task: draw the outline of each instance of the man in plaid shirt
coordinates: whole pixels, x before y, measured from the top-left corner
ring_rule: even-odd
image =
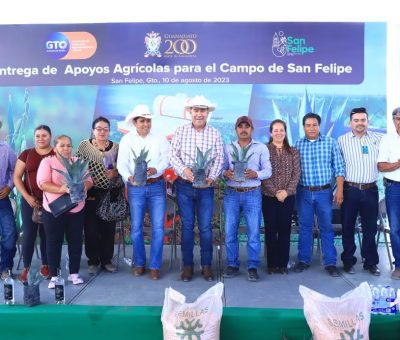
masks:
[[[214,189],[213,184],[221,172],[224,160],[223,142],[220,132],[206,123],[209,113],[215,109],[215,105],[202,96],[195,96],[184,109],[189,110],[192,122],[177,128],[171,142],[170,157],[170,163],[177,174],[176,187],[177,201],[182,224],[182,237],[181,246],[183,263],[182,280],[186,282],[191,281],[193,274],[194,222],[196,214],[200,235],[201,258],[202,274],[206,281],[213,281],[213,274],[211,270],[212,252],[212,236],[211,223],[213,212]],[[194,164],[193,160],[197,157],[197,147],[203,154],[210,149],[208,159],[215,159],[206,171],[207,182],[208,186],[204,188],[193,188],[194,176],[193,172]]]
[[[311,254],[313,235],[314,215],[316,215],[322,243],[323,263],[330,276],[335,277],[340,275],[336,265],[336,249],[334,245],[334,235],[332,223],[332,203],[333,195],[331,185],[333,178],[336,178],[336,184],[337,188],[334,199],[335,203],[340,206],[343,201],[344,165],[337,142],[333,138],[320,135],[320,124],[321,120],[320,116],[314,113],[308,113],[303,118],[303,125],[305,137],[297,141],[295,145],[300,154],[301,162],[301,174],[299,186],[296,199],[299,218],[299,227],[298,261],[293,270],[300,273],[309,267],[311,260]]]

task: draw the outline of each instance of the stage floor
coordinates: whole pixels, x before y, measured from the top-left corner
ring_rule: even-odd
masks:
[[[240,256],[242,263],[240,275],[230,279],[222,278],[218,269],[218,259],[217,252],[214,248],[214,261],[213,265],[216,278],[213,283],[207,282],[201,277],[199,264],[195,266],[195,275],[193,280],[187,283],[180,280],[180,250],[178,245],[177,258],[169,269],[170,246],[164,246],[164,258],[160,280],[151,280],[148,273],[141,277],[134,277],[130,268],[121,254],[118,272],[111,274],[100,270],[96,276],[88,276],[86,258],[83,253],[80,272],[85,281],[85,284],[74,286],[69,281],[66,285],[67,304],[82,305],[144,306],[163,306],[165,288],[171,287],[185,295],[188,302],[193,302],[198,296],[220,280],[225,284],[224,301],[224,306],[229,307],[275,308],[303,309],[303,301],[298,290],[300,284],[332,297],[339,296],[355,287],[364,281],[373,284],[391,285],[396,288],[400,288],[400,281],[390,279],[390,268],[385,247],[382,243],[379,247],[381,277],[376,277],[363,270],[361,260],[358,253],[359,261],[356,265],[356,274],[352,275],[343,272],[339,260],[338,264],[341,271],[341,277],[330,277],[320,262],[320,254],[314,250],[312,266],[302,273],[294,273],[290,271],[288,275],[276,274],[268,275],[266,271],[265,258],[262,257],[262,265],[259,270],[260,280],[256,282],[247,281],[246,258],[246,245],[240,246]],[[40,288],[41,304],[54,304],[54,291],[47,288],[48,281],[42,281]],[[16,281],[16,304],[22,304],[22,285]],[[291,260],[295,262],[297,251],[297,243],[292,243],[291,248]],[[130,258],[132,254],[132,246],[126,246],[126,256]],[[65,268],[65,256],[63,256],[62,268],[65,279],[67,275]],[[40,266],[40,261],[35,254],[33,265]],[[195,260],[199,259],[198,246],[195,246]],[[339,241],[337,248],[339,259],[342,248]],[[19,276],[22,269],[13,271]],[[222,259],[225,259],[225,252],[222,248]],[[19,257],[18,253],[15,260],[16,264]],[[221,266],[226,266],[223,260]],[[65,245],[62,253],[66,252]],[[4,294],[1,294],[1,302]]]

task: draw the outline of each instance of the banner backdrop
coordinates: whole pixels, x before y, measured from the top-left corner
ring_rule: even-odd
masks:
[[[249,115],[255,120],[255,138],[267,142],[269,123],[276,118],[282,118],[288,122],[288,135],[292,143],[302,135],[301,119],[305,113],[313,111],[322,116],[321,132],[336,137],[348,130],[348,114],[352,107],[366,106],[370,115],[370,124],[374,130],[384,132],[386,127],[386,25],[382,23],[149,23],[18,25],[0,26],[0,113],[4,122],[0,138],[7,139],[18,152],[33,144],[33,127],[44,123],[50,125],[55,134],[64,133],[72,136],[75,146],[82,139],[90,137],[92,119],[100,115],[108,117],[112,123],[112,139],[117,142],[128,129],[123,118],[138,104],[148,104],[154,112],[153,129],[170,136],[178,126],[190,120],[183,108],[188,99],[201,93],[218,105],[209,122],[221,131],[226,142],[235,138],[234,121],[239,115]]]

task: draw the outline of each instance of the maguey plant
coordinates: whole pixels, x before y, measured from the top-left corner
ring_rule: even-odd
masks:
[[[210,154],[212,150],[211,148],[204,153],[197,147],[196,155],[196,159],[187,154],[186,155],[192,160],[193,164],[193,173],[194,177],[193,186],[199,188],[208,186],[206,179],[207,177],[207,171],[209,167],[214,163],[215,157],[210,159]]]
[[[134,157],[134,161],[135,167],[133,176],[134,178],[134,185],[141,186],[142,186],[146,185],[147,179],[147,174],[148,164],[150,160],[147,160],[147,158],[149,151],[144,148],[142,148],[138,156],[132,148],[132,152]]]
[[[247,145],[248,146],[238,148],[233,142],[231,142],[232,150],[231,154],[234,174],[234,180],[240,182],[246,181],[245,176],[245,171],[247,167],[247,163],[254,153],[249,154],[248,156],[247,154],[251,146],[251,144]]]
[[[89,178],[90,174],[88,170],[89,161],[82,158],[78,158],[74,161],[73,159],[71,162],[66,158],[60,155],[62,163],[67,171],[65,171],[53,168],[53,170],[63,175],[67,186],[68,186],[71,199],[72,202],[75,203],[85,200],[85,196],[84,181]]]

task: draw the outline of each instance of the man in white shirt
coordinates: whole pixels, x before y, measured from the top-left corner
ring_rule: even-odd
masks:
[[[122,176],[128,187],[128,199],[130,207],[131,221],[131,235],[134,253],[133,260],[135,267],[132,274],[139,277],[145,273],[146,259],[143,232],[143,222],[146,210],[148,209],[150,213],[152,232],[149,269],[151,278],[156,281],[159,277],[159,273],[162,262],[162,257],[164,233],[164,224],[166,204],[166,186],[162,175],[169,165],[168,159],[169,145],[166,137],[151,133],[152,117],[149,108],[145,105],[137,105],[131,113],[126,117],[125,122],[134,126],[133,130],[122,138],[120,143],[117,164],[118,171]],[[146,159],[147,163],[147,182],[143,185],[137,185],[134,176],[136,163],[135,159],[143,150],[148,151]]]
[[[384,173],[385,196],[387,212],[390,228],[390,235],[392,251],[395,261],[395,268],[390,278],[400,280],[400,106],[392,112],[393,121],[396,131],[393,133],[389,133],[383,137],[380,144],[378,160],[378,170]]]
[[[363,268],[369,271],[372,275],[379,276],[380,272],[377,266],[379,259],[375,238],[377,230],[376,220],[377,222],[379,196],[376,182],[379,174],[377,166],[377,160],[381,135],[368,130],[368,114],[365,108],[361,107],[352,109],[350,113],[350,123],[351,131],[339,137],[338,142],[345,166],[344,198],[341,209],[342,237],[343,250],[341,257],[344,267],[344,271],[350,274],[354,274],[355,270],[354,266],[357,260],[355,256],[356,246],[354,239],[355,227],[358,213],[360,214],[362,226],[363,236],[361,247],[361,256],[365,259]]]

